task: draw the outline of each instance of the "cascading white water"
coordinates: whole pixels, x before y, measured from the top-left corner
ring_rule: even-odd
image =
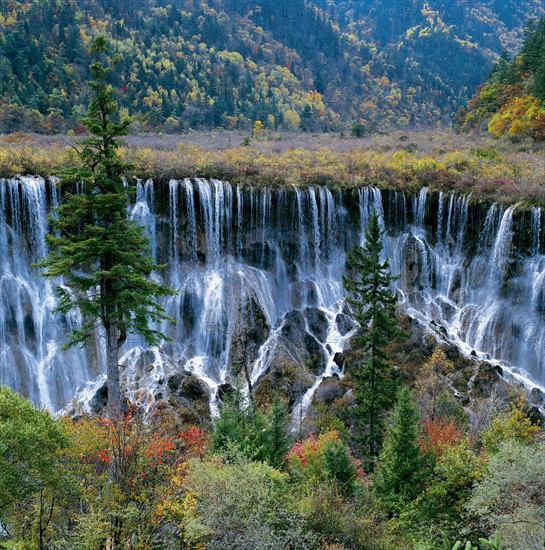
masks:
[[[368,188],[333,191],[325,187],[268,189],[246,188],[224,182],[186,179],[161,186],[150,181],[137,183],[137,197],[130,215],[145,227],[156,261],[168,266],[158,275],[180,291],[163,303],[177,324],[159,327],[174,340],[150,351],[139,337],[129,337],[122,356],[123,375],[131,396],[152,395],[171,373],[184,370],[195,374],[209,389],[213,412],[219,386],[242,372],[254,387],[278,360],[278,347],[295,357],[298,346],[310,346],[315,381],[295,404],[296,412],[304,413],[321,379],[341,372],[333,358],[342,350],[351,330],[340,330],[345,295],[342,285],[347,253],[353,244],[363,242],[363,232],[372,210],[378,211],[385,234],[385,251],[394,272],[402,275],[396,284],[408,312],[427,325],[432,321],[469,353],[473,349],[484,356],[509,362],[537,385],[545,386],[545,263],[541,209],[535,208],[526,214],[492,205],[486,213],[471,205],[469,196],[431,195],[424,188],[417,196]],[[40,405],[58,410],[72,398],[78,387],[90,381],[89,389],[96,390],[95,378],[104,370],[100,338],[88,350],[59,351],[69,329],[79,321],[76,314],[64,318],[52,313],[54,282],[42,280],[33,264],[46,253],[47,210],[61,199],[53,182],[31,177],[0,181],[0,380],[27,395]],[[301,312],[299,340],[290,342],[294,311]]]
[[[43,178],[22,177],[17,180],[0,180],[0,381],[30,397],[34,402],[54,410],[63,407],[72,397],[76,388],[83,382],[99,374],[101,368],[100,347],[90,346],[88,350],[74,349],[62,353],[58,350],[68,331],[78,323],[78,315],[60,316],[52,313],[55,303],[53,288],[55,284],[38,276],[39,270],[32,265],[46,253],[45,237],[47,230],[47,206],[59,204],[59,192],[54,181],[46,182]]]

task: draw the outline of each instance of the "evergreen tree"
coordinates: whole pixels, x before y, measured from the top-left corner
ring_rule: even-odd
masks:
[[[174,293],[170,287],[152,280],[151,273],[161,267],[155,263],[149,252],[149,240],[144,234],[144,229],[129,219],[127,210],[132,190],[121,179],[129,166],[118,157],[118,149],[130,123],[130,119],[116,120],[118,109],[111,86],[106,81],[111,68],[102,61],[108,53],[105,37],[99,36],[92,43],[89,51],[95,58],[90,68],[93,79],[89,84],[93,93],[84,122],[92,136],[84,140],[77,152],[81,164],[62,178],[61,183],[67,190],[63,198],[63,204],[57,208],[50,220],[50,233],[46,239],[51,251],[38,265],[45,268],[44,276],[51,278],[62,277],[65,284],[57,286],[58,302],[57,311],[65,314],[74,309],[79,310],[83,319],[82,326],[73,332],[66,346],[84,345],[100,326],[104,330],[106,343],[107,379],[110,414],[115,417],[121,413],[122,403],[118,363],[119,351],[129,332],[142,334],[150,345],[158,343],[165,336],[150,326],[150,322],[170,319],[154,298]]]
[[[343,277],[344,288],[350,293],[348,300],[354,311],[354,317],[360,327],[354,342],[364,358],[363,362],[356,366],[353,372],[356,384],[354,390],[356,407],[355,412],[361,434],[363,450],[368,461],[372,461],[379,451],[382,439],[383,415],[393,404],[395,393],[395,383],[385,347],[400,334],[396,312],[397,297],[390,288],[391,282],[397,278],[390,274],[388,260],[381,261],[383,247],[381,230],[377,213],[373,211],[365,235],[365,245],[354,247],[348,258],[349,267],[357,274],[354,278]]]
[[[268,413],[257,407],[251,400],[249,404],[238,389],[233,395],[226,399],[220,410],[220,415],[215,424],[214,439],[214,446],[217,451],[229,451],[235,449],[251,460],[265,461],[274,466],[280,465],[289,448],[288,423],[288,417],[286,408],[278,398],[275,399]]]
[[[384,445],[378,460],[373,482],[376,492],[386,508],[393,512],[399,511],[402,506],[412,501],[418,494],[421,486],[424,458],[420,453],[417,442],[419,418],[412,393],[408,388],[402,387],[398,393],[397,402],[387,427]]]

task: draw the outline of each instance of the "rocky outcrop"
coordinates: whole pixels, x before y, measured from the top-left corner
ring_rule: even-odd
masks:
[[[206,385],[194,375],[190,373],[177,373],[169,377],[166,385],[169,391],[169,395],[156,395],[156,401],[160,401],[167,402],[171,407],[182,423],[188,424],[205,425],[210,421],[209,401],[210,397],[208,389]]]

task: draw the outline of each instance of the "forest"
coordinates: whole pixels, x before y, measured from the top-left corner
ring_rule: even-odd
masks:
[[[517,2],[425,2],[403,3],[372,1],[306,2],[299,0],[248,3],[231,0],[144,1],[82,0],[63,2],[56,0],[1,0],[0,7],[0,132],[29,131],[49,134],[84,131],[81,122],[89,98],[87,46],[97,32],[108,34],[119,61],[112,74],[121,108],[136,119],[131,131],[177,133],[193,128],[251,129],[257,120],[268,130],[316,132],[376,132],[396,126],[450,125],[450,116],[468,99],[504,51],[511,56],[520,50],[527,22],[543,15],[543,4],[537,0]]]

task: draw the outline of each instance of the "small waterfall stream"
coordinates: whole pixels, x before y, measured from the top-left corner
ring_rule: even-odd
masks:
[[[279,354],[308,364],[314,381],[295,405],[297,414],[304,414],[322,378],[343,373],[334,360],[353,330],[345,324],[343,280],[347,254],[353,244],[360,243],[372,209],[378,211],[385,234],[385,253],[399,279],[396,284],[407,312],[428,326],[438,327],[468,353],[473,350],[483,358],[510,363],[516,375],[545,387],[545,275],[544,218],[539,207],[526,211],[492,205],[487,209],[470,203],[470,197],[444,193],[433,195],[423,188],[417,195],[367,188],[344,190],[316,186],[308,188],[250,188],[214,180],[186,179],[163,185],[151,181],[139,182],[132,217],[146,227],[155,260],[168,266],[155,276],[165,279],[180,292],[163,304],[178,323],[161,327],[174,341],[150,350],[139,337],[130,335],[122,354],[123,375],[132,396],[154,393],[160,380],[181,369],[195,374],[209,389],[213,412],[219,387],[244,371],[254,387],[279,359]],[[104,361],[99,337],[85,349],[58,350],[70,329],[79,322],[78,315],[53,315],[55,281],[44,281],[33,264],[46,253],[47,212],[62,199],[54,182],[34,176],[0,181],[0,380],[52,410],[62,409],[84,386],[90,395],[100,383]]]

